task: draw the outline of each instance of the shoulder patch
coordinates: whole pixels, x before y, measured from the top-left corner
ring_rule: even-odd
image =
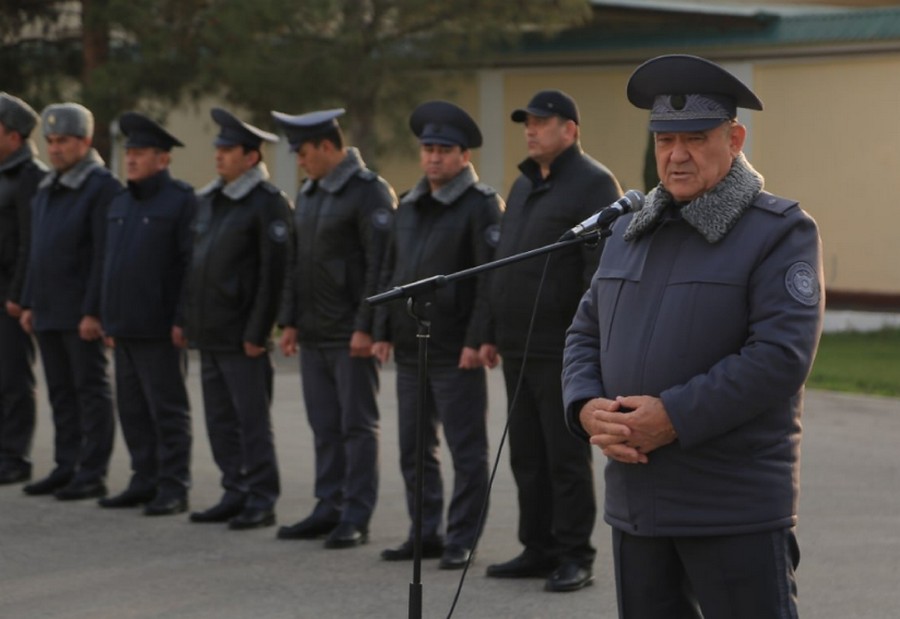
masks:
[[[288,239],[290,229],[288,223],[280,219],[277,219],[270,222],[268,231],[269,238],[276,243],[285,243]]]
[[[379,176],[375,172],[367,168],[362,168],[357,172],[357,176],[363,180],[370,181],[374,180]]]
[[[776,196],[764,191],[760,192],[752,204],[755,207],[777,214],[782,215],[791,208],[797,206],[799,202]]]
[[[497,191],[492,187],[481,182],[477,182],[472,186],[479,192],[486,196],[496,195]]]
[[[820,296],[820,292],[818,280],[815,269],[810,264],[800,261],[793,264],[787,271],[785,278],[785,286],[788,292],[793,299],[802,304],[808,306],[814,306],[818,304]]]
[[[490,247],[496,248],[499,242],[500,238],[500,224],[492,224],[486,228],[484,232],[485,240]]]
[[[392,222],[392,213],[390,209],[381,207],[373,211],[371,215],[371,221],[374,228],[381,231],[389,229]]]

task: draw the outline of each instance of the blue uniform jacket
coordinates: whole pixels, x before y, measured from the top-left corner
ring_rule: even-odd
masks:
[[[103,160],[93,149],[84,159],[62,174],[54,172],[44,178],[32,203],[32,235],[29,262],[22,305],[33,310],[33,328],[37,331],[77,329],[83,316],[99,317],[107,207],[114,196],[122,190],[122,186],[103,165]]]
[[[168,338],[180,310],[180,298],[184,274],[190,261],[192,238],[191,224],[196,210],[196,197],[191,186],[181,181],[172,179],[167,169],[137,183],[129,182],[127,191],[119,193],[110,204],[107,216],[106,246],[103,277],[101,316],[105,333],[110,336],[136,338]]]
[[[605,521],[632,535],[663,536],[741,534],[791,526],[796,523],[799,474],[799,444],[803,386],[812,364],[820,334],[823,308],[821,246],[815,223],[796,203],[760,192],[724,237],[712,243],[673,211],[652,229],[626,242],[622,233],[632,217],[620,219],[607,243],[598,269],[567,334],[563,379],[567,422],[574,433],[587,437],[577,420],[581,404],[589,398],[648,394],[662,399],[679,439],[650,453],[648,465],[631,465],[609,460],[606,466]]]
[[[261,347],[268,344],[280,300],[290,250],[291,232],[291,205],[285,194],[268,181],[268,171],[262,162],[226,185],[221,178],[199,191],[197,211],[193,226],[193,246],[190,265],[185,276],[184,309],[184,328],[190,345],[201,350],[242,353],[245,341]]]
[[[0,163],[0,302],[9,300],[19,304],[24,283],[30,243],[31,211],[31,201],[38,185],[47,172],[47,167],[35,157],[33,145],[27,143]]]
[[[357,149],[351,147],[342,161],[325,177],[316,181],[307,179],[298,191],[294,216],[295,241],[278,321],[280,325],[297,328],[299,341],[306,346],[346,347],[354,331],[373,333],[373,309],[362,300],[377,292],[379,274],[388,240],[397,199],[392,188],[380,177],[366,167]]]
[[[425,178],[401,199],[383,266],[380,289],[384,290],[436,275],[449,275],[490,261],[496,245],[503,202],[493,189],[478,182],[473,166],[468,166],[447,184],[432,193]],[[435,291],[428,315],[431,321],[429,348],[429,363],[434,366],[457,366],[463,346],[477,349],[484,341],[486,314],[483,276],[453,281]],[[374,339],[393,342],[397,363],[416,363],[418,352],[417,323],[407,314],[406,302],[396,301],[376,307]]]
[[[522,172],[511,188],[501,223],[500,236],[494,259],[500,259],[556,242],[563,233],[623,195],[618,181],[607,168],[586,154],[575,144],[559,155],[551,164],[549,177],[541,179],[538,163],[528,158],[519,166]],[[560,359],[566,331],[599,260],[600,250],[582,245],[559,250],[552,254],[543,284],[539,307],[528,353],[533,358]],[[490,273],[488,292],[490,316],[486,340],[498,346],[500,354],[508,358],[522,358],[535,300],[547,258],[539,257],[510,264]]]

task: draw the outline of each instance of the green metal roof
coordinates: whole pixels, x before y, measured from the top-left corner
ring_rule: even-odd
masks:
[[[566,31],[551,39],[527,37],[517,52],[529,56],[539,54],[570,54],[623,51],[642,48],[671,47],[684,48],[713,46],[721,48],[734,47],[757,47],[808,46],[866,44],[893,42],[900,44],[900,8],[855,9],[804,14],[780,14],[765,11],[737,14],[732,11],[693,13],[674,7],[670,9],[630,7],[632,13],[629,24],[612,25],[604,20],[605,8],[595,5],[595,17],[591,25]],[[641,14],[649,17],[652,12],[654,18],[641,21]]]

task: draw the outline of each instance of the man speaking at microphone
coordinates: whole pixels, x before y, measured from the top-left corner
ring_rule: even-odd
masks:
[[[560,379],[565,332],[600,259],[598,249],[575,246],[551,254],[540,297],[536,299],[546,260],[529,259],[493,272],[488,295],[492,325],[479,354],[489,368],[498,365],[498,351],[502,356],[509,410],[509,442],[511,466],[518,490],[519,511],[518,536],[525,549],[514,559],[487,567],[487,576],[501,578],[545,578],[547,591],[574,591],[592,583],[595,551],[590,541],[596,515],[591,448],[568,433],[564,420]],[[620,185],[609,170],[583,152],[579,138],[579,111],[573,98],[557,89],[537,92],[525,108],[512,111],[512,121],[523,124],[528,156],[519,166],[521,175],[515,180],[508,198],[495,260],[555,242],[563,233],[622,195]],[[527,337],[534,303],[538,303],[537,312],[525,361]],[[512,406],[521,375],[521,390]]]
[[[763,191],[763,178],[742,155],[747,129],[735,119],[737,107],[762,110],[762,103],[750,89],[721,67],[699,57],[672,54],[647,61],[632,74],[627,87],[628,100],[649,113],[660,185],[648,195],[643,210],[615,224],[594,279],[567,334],[563,379],[567,420],[573,433],[601,448],[607,457],[605,519],[613,528],[613,548],[620,619],[797,617],[795,569],[800,558],[796,538],[800,430],[803,390],[821,332],[823,308],[821,246],[815,222],[794,202]]]

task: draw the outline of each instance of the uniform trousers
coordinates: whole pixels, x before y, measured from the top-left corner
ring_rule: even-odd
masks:
[[[477,539],[479,519],[488,495],[487,391],[485,370],[481,368],[464,370],[453,366],[429,368],[426,401],[422,420],[424,425],[422,537],[440,536],[443,516],[444,493],[440,462],[439,428],[442,428],[453,461],[454,485],[447,516],[446,543],[472,549]],[[406,488],[408,512],[414,518],[414,499],[419,380],[417,365],[397,364],[397,388],[399,423],[400,464]],[[415,531],[411,526],[410,539]]]
[[[108,371],[108,360],[102,339],[88,341],[82,340],[76,330],[36,332],[44,369],[55,428],[55,464],[61,472],[74,474],[74,481],[88,483],[105,480],[113,446],[115,423],[111,386]]]
[[[144,339],[116,337],[114,353],[117,405],[123,435],[131,457],[132,477],[129,488],[139,492],[157,490],[161,493],[184,496],[190,483],[190,463],[192,436],[189,401],[185,383],[187,364],[187,353],[175,347],[169,339]]]
[[[7,465],[15,467],[30,466],[30,453],[35,426],[36,410],[36,382],[34,373],[35,357],[35,347],[33,338],[22,329],[18,319],[10,316],[0,307],[0,467]]]
[[[702,537],[645,537],[635,536],[614,528],[612,533],[619,615],[623,619],[798,619],[795,572],[800,556],[793,528],[789,528],[750,534]]]
[[[266,353],[258,357],[250,357],[241,352],[226,352],[201,350],[201,377],[206,424],[213,457],[222,474],[221,482],[227,497],[245,497],[245,508],[271,510],[280,494],[280,483],[270,413],[273,384],[273,371],[270,355]]]
[[[300,370],[305,406],[314,437],[316,460],[315,494],[320,503],[316,510],[367,530],[376,503],[379,477],[379,413],[375,397],[379,387],[377,360],[373,357],[351,357],[348,346],[319,348],[302,345],[300,353]]]
[[[562,562],[575,562],[584,567],[592,567],[596,552],[590,541],[596,517],[596,503],[594,485],[591,446],[570,433],[565,424],[561,381],[562,359],[529,359],[525,368],[521,389],[514,407],[509,410],[509,446],[511,466],[518,492],[519,512],[519,540],[527,549]],[[510,406],[522,371],[521,359],[504,357],[503,369]]]

